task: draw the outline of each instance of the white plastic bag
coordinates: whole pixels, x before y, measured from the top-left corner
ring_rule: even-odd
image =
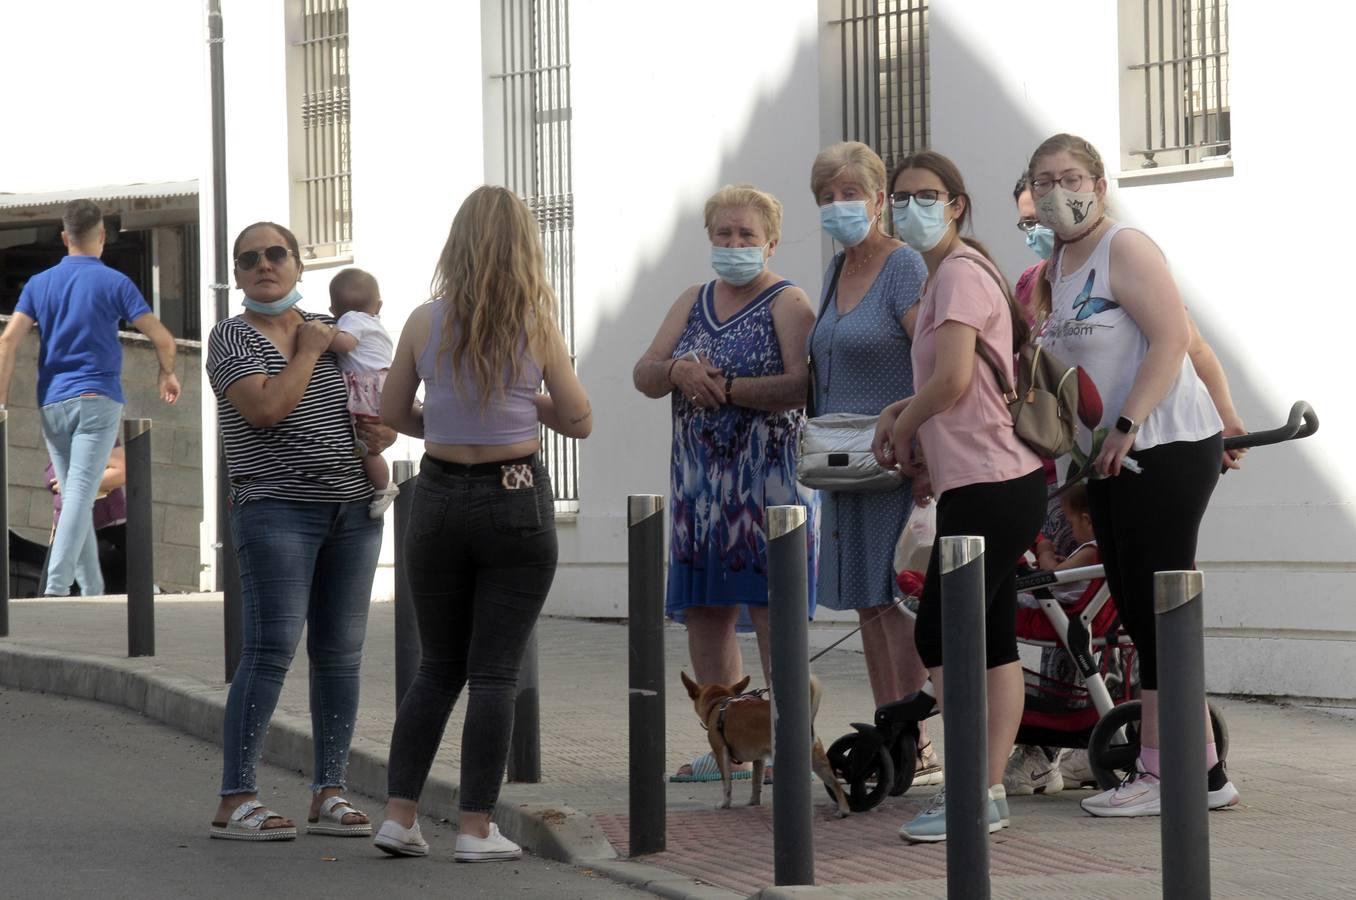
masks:
[[[895,572],[908,571],[926,572],[936,534],[936,501],[924,506],[915,505],[898,539],[894,560]]]

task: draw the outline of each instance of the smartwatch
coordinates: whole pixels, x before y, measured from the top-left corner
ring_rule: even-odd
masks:
[[[1127,417],[1122,415],[1116,420],[1114,428],[1121,433],[1133,435],[1137,433],[1140,429],[1140,424]]]

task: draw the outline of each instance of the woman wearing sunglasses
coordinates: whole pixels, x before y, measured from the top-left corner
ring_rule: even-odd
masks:
[[[213,838],[259,841],[294,839],[295,822],[264,807],[257,798],[256,769],[265,735],[303,628],[307,633],[315,762],[307,832],[339,836],[371,835],[369,819],[342,798],[348,753],[358,705],[359,670],[372,584],[383,526],[367,514],[372,488],[356,455],[344,379],[328,346],[335,333],[331,317],[300,310],[297,285],[302,269],[296,237],[281,225],[261,221],[242,230],[234,245],[236,286],[244,292],[244,312],[217,325],[210,334],[206,369],[218,402],[218,415],[231,482],[230,519],[242,590],[242,655],[228,694],[223,731],[224,766],[220,802],[210,830]],[[393,442],[395,432],[377,424],[359,430],[368,447],[380,450]]]

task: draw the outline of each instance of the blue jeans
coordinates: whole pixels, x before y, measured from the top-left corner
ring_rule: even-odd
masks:
[[[92,509],[119,427],[123,406],[117,401],[102,395],[82,395],[47,405],[41,408],[42,429],[62,496],[63,512],[56,529],[49,558],[45,593],[49,596],[68,596],[73,581],[78,581],[84,596],[102,595],[104,587],[94,536]]]
[[[507,760],[514,709],[514,696],[520,661],[555,574],[558,551],[549,473],[538,461],[533,463],[535,488],[505,489],[497,463],[460,466],[425,456],[415,488],[404,552],[422,651],[419,671],[398,707],[388,765],[388,797],[418,800],[453,707],[464,685],[470,689],[462,736],[459,808],[469,812],[488,812],[495,807]]]
[[[360,663],[374,574],[381,543],[382,521],[368,517],[368,501],[329,503],[260,499],[232,506],[231,522],[241,579],[243,650],[228,696],[223,727],[224,762],[221,794],[255,793],[257,766],[265,735],[304,626],[310,667],[310,704],[315,755],[313,790],[344,786],[347,760],[358,708]]]

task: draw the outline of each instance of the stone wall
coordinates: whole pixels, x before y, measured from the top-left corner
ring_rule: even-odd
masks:
[[[200,590],[200,525],[202,518],[202,462],[200,404],[202,385],[201,344],[179,340],[176,372],[183,390],[179,401],[171,407],[159,399],[156,389],[158,365],[152,344],[138,333],[122,334],[124,353],[123,386],[126,401],[125,418],[152,418],[153,535],[155,559],[155,581],[165,592],[187,592]],[[10,527],[25,538],[47,545],[52,521],[52,499],[43,478],[47,455],[36,405],[36,380],[39,337],[34,329],[20,349],[9,394],[8,465]],[[0,316],[0,329],[9,317]]]

